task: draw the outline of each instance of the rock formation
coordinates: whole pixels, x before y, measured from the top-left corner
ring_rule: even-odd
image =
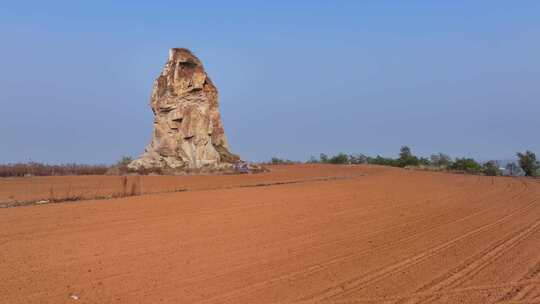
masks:
[[[229,151],[227,142],[218,106],[218,91],[206,73],[200,60],[187,49],[179,48],[170,49],[168,60],[163,70],[154,83],[150,104],[154,115],[154,129],[151,143],[147,146],[144,154],[128,166],[132,169],[153,169],[160,168],[175,169],[211,167],[217,168],[225,164],[238,161],[239,157]]]

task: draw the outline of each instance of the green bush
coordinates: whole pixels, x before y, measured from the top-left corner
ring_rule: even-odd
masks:
[[[411,149],[407,146],[402,146],[400,150],[398,161],[400,167],[413,166],[419,166],[421,163],[420,159],[414,155],[412,153]],[[426,162],[429,163],[429,161]]]
[[[431,164],[434,166],[446,168],[452,163],[452,161],[451,157],[443,153],[438,152],[440,153],[431,155]]]
[[[390,158],[386,158],[379,155],[376,155],[378,156],[374,158],[372,157],[368,157],[367,160],[368,164],[380,165],[387,166],[399,167],[400,165],[399,161],[395,159]]]
[[[473,173],[477,173],[481,171],[482,170],[482,166],[472,158],[456,158],[456,160],[451,164],[449,168],[453,170],[464,171],[464,172]]]
[[[493,161],[489,161],[483,164],[482,169],[485,175],[490,176],[498,176],[502,175],[502,171],[499,168],[499,164],[495,161],[491,160]]]
[[[323,153],[321,153],[320,156],[320,162],[323,163],[328,163],[329,161],[329,159],[327,155]]]
[[[519,164],[522,169],[525,173],[526,176],[536,176],[537,172],[540,168],[540,164],[539,163],[536,159],[536,154],[530,151],[526,151],[525,153],[519,153],[518,151],[517,155],[519,160]]]
[[[347,164],[349,160],[348,154],[340,153],[330,158],[328,161],[331,164]]]

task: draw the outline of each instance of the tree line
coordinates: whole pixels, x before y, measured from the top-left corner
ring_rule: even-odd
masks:
[[[402,146],[400,150],[398,158],[383,157],[379,155],[375,157],[365,155],[361,153],[357,154],[353,154],[339,153],[335,155],[328,155],[322,152],[317,159],[314,155],[305,163],[345,164],[368,164],[388,166],[405,168],[406,167],[414,167],[437,170],[442,170],[455,171],[474,174],[482,174],[490,176],[503,175],[499,162],[491,160],[481,164],[472,158],[463,157],[454,159],[445,153],[436,153],[427,158],[414,155],[409,146]],[[506,174],[514,176],[520,175],[531,176],[540,176],[540,163],[537,161],[535,153],[529,151],[517,153],[518,163],[509,163],[505,166]],[[281,159],[277,157],[272,157],[271,164],[291,164],[295,161]]]

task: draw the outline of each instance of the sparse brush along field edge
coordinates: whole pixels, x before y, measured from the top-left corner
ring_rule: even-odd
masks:
[[[216,189],[227,187],[241,187],[258,186],[281,183],[296,183],[331,178],[350,178],[358,176],[356,171],[349,166],[318,165],[306,164],[297,166],[291,171],[286,166],[272,165],[270,171],[257,174],[221,175],[190,175],[182,176],[148,175],[111,176],[107,175],[65,176],[40,176],[20,178],[0,178],[0,207],[10,207],[40,203],[48,203],[97,199],[107,199],[145,194]],[[376,166],[368,166],[367,172],[378,170]]]

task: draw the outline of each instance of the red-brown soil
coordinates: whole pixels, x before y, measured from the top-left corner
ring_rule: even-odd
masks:
[[[125,196],[133,194],[145,194],[169,192],[179,192],[187,190],[200,190],[221,189],[235,187],[255,186],[264,184],[283,183],[296,183],[324,179],[356,177],[370,170],[378,170],[372,166],[371,169],[365,168],[360,172],[344,166],[321,166],[306,165],[293,167],[287,166],[273,166],[271,172],[260,173],[251,175],[203,175],[181,176],[113,176],[100,175],[92,176],[70,176],[48,177],[0,178],[0,206],[7,205],[18,202],[33,202],[43,200],[63,200],[72,198],[83,199],[103,198]]]
[[[145,177],[143,181],[153,193],[172,188],[185,188],[193,191],[153,194],[114,199],[5,208],[0,209],[0,303],[344,303],[540,303],[540,182],[534,179],[458,175],[366,166],[282,166],[267,174],[235,176]],[[111,177],[61,177],[36,179],[48,185],[92,188]],[[21,194],[29,179],[0,181],[0,192],[3,198]],[[103,189],[115,189],[116,185],[106,185]]]

